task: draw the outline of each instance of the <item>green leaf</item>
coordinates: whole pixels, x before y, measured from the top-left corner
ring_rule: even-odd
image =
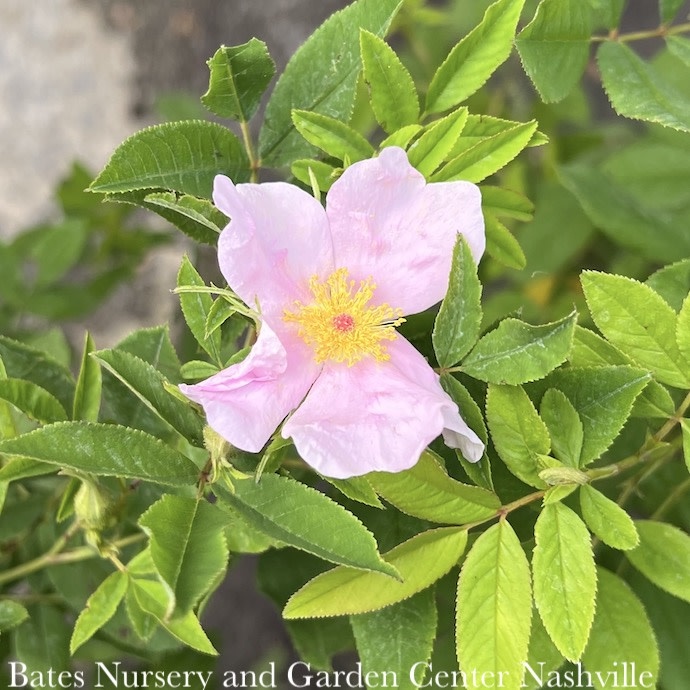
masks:
[[[397,146],[406,149],[415,138],[424,128],[420,125],[408,125],[395,132],[381,142],[380,147],[381,151],[384,147]]]
[[[141,402],[174,430],[192,443],[199,446],[203,446],[203,424],[200,418],[192,408],[169,393],[165,388],[165,379],[154,367],[141,359],[125,351],[116,348],[109,350],[101,350],[94,353],[95,359],[128,388]]]
[[[330,156],[343,161],[347,160],[354,162],[370,158],[374,155],[374,149],[364,137],[345,123],[328,116],[312,112],[300,110],[292,110],[292,120],[296,129],[308,142],[321,149]]]
[[[96,422],[99,415],[101,401],[102,381],[100,368],[90,355],[96,347],[91,336],[87,331],[85,338],[82,359],[74,396],[71,419]]]
[[[434,351],[441,367],[450,367],[457,363],[472,349],[479,335],[482,316],[481,301],[482,287],[477,274],[477,268],[468,245],[462,235],[458,235],[454,248],[448,288],[435,321],[432,336]]]
[[[227,224],[227,218],[210,201],[186,194],[180,195],[173,192],[156,192],[146,194],[143,199],[143,205],[157,213],[180,229],[196,241],[215,246],[220,232]]]
[[[685,371],[688,371],[690,377],[690,293],[684,301],[677,318],[676,331],[676,340],[680,354],[684,359],[683,363]]]
[[[687,39],[680,36],[666,36],[665,41],[669,52],[678,58],[688,66],[690,66],[690,40]]]
[[[536,544],[533,555],[534,598],[544,625],[555,645],[564,656],[572,661],[579,660],[587,643],[594,615],[597,581],[594,559],[588,531],[584,524],[573,511],[561,503],[553,503],[543,507],[535,526]]]
[[[665,299],[672,307],[676,311],[680,311],[684,300],[690,292],[690,259],[685,259],[660,269],[651,275],[645,283],[653,289]]]
[[[548,454],[550,449],[550,439],[547,427],[541,419],[525,391],[521,387],[489,385],[486,404],[486,416],[495,448],[501,458],[512,473],[524,482],[538,488],[545,488],[545,483],[539,476],[539,472],[543,469],[538,460],[538,456]]]
[[[549,677],[549,673],[557,670],[562,666],[564,659],[554,644],[546,631],[540,618],[535,611],[533,615],[528,658],[524,682],[524,687],[530,690],[537,690],[543,687],[545,682]]]
[[[314,153],[313,147],[303,140],[295,129],[291,117],[292,109],[299,109],[317,113],[346,121],[351,114],[361,62],[358,48],[360,29],[367,30],[379,37],[384,35],[401,4],[401,0],[357,0],[344,9],[331,15],[293,55],[275,87],[266,108],[265,119],[259,135],[259,152],[264,165],[278,167],[289,164],[298,158],[309,157]]]
[[[69,638],[70,632],[63,612],[55,607],[45,604],[29,607],[30,618],[19,627],[14,634],[14,640],[17,658],[21,662],[26,664],[28,673],[39,673],[46,679],[51,672],[56,679],[62,671],[66,671],[69,667]]]
[[[484,137],[478,142],[458,155],[452,158],[431,177],[432,182],[459,180],[465,180],[477,183],[482,181],[504,167],[510,162],[529,144],[537,130],[537,122],[534,120],[526,123],[518,123],[509,128],[492,135]]]
[[[427,178],[432,175],[451,152],[467,121],[468,117],[467,108],[460,108],[429,126],[426,130],[414,143],[408,151],[408,158],[411,164]]]
[[[287,619],[351,615],[370,612],[400,602],[425,589],[442,577],[455,565],[465,549],[468,535],[463,528],[447,527],[424,532],[395,547],[385,555],[387,561],[400,573],[401,581],[395,581],[381,573],[365,572],[342,566],[337,567],[318,576],[309,582],[291,597],[283,612],[283,617]]]
[[[201,98],[201,102],[211,111],[218,116],[247,122],[255,113],[264,92],[275,73],[275,65],[269,54],[266,44],[255,37],[246,43],[231,47],[221,46],[207,63],[210,71],[209,89]]]
[[[495,514],[500,506],[500,501],[496,495],[484,489],[460,483],[449,477],[439,460],[429,451],[425,451],[418,462],[409,470],[396,473],[375,472],[367,475],[369,481],[380,496],[406,514],[435,522],[460,525],[488,518]]]
[[[9,482],[21,479],[53,473],[57,471],[54,465],[34,460],[27,458],[17,457],[6,463],[0,470],[0,482]]]
[[[684,5],[684,0],[659,0],[660,20],[665,24],[671,23],[680,9]]]
[[[135,478],[172,486],[181,486],[195,483],[200,472],[188,458],[149,435],[137,430],[108,424],[96,424],[81,422],[64,422],[50,425],[15,438],[0,441],[0,454],[23,457],[78,471],[102,475]]]
[[[293,162],[291,166],[291,171],[294,177],[310,188],[311,182],[310,171],[315,176],[320,192],[327,192],[343,170],[322,161],[307,159],[300,159]]]
[[[429,588],[406,600],[380,610],[351,617],[350,621],[354,634],[364,676],[371,672],[371,678],[385,678],[384,673],[393,673],[398,681],[395,685],[398,690],[412,690],[419,687],[410,677],[413,665],[427,662],[431,654],[436,633],[437,615],[434,588]]]
[[[690,387],[690,371],[679,350],[675,337],[677,317],[672,308],[655,292],[648,286],[626,277],[606,274],[586,270],[580,278],[593,321],[605,336],[638,364],[652,372],[658,381],[680,388]]]
[[[24,606],[10,599],[5,599],[0,601],[0,633],[8,631],[21,625],[29,616],[28,612]]]
[[[526,262],[526,257],[519,243],[505,225],[498,220],[490,211],[484,211],[486,238],[487,242],[486,251],[491,257],[506,267],[518,270],[524,269]]]
[[[627,4],[627,0],[589,0],[595,12],[595,25],[603,26],[611,30],[617,28],[621,19],[621,16]]]
[[[490,383],[515,385],[543,378],[550,372],[565,361],[571,348],[577,316],[574,312],[558,321],[544,325],[534,326],[512,318],[503,320],[496,329],[483,336],[463,363],[463,371],[473,377]]]
[[[530,221],[534,213],[534,206],[531,201],[521,194],[517,192],[507,189],[488,185],[481,186],[482,204],[482,209],[489,212],[494,216],[501,217],[507,217],[523,221]]]
[[[226,517],[218,508],[204,501],[168,494],[157,501],[140,517],[139,524],[151,537],[151,554],[157,571],[175,594],[176,610],[180,612],[191,610],[208,590],[219,574],[225,571],[229,554],[223,533]]]
[[[68,420],[65,410],[57,399],[47,391],[34,383],[23,379],[5,378],[0,380],[0,399],[11,404],[31,418],[41,423],[46,424]]]
[[[529,565],[519,540],[509,523],[503,519],[480,535],[464,561],[458,583],[457,606],[457,654],[461,670],[465,671],[467,688],[485,688],[482,678],[500,678],[502,687],[512,690],[520,689],[524,672],[523,664],[527,661],[532,611],[532,598]]]
[[[576,410],[566,396],[561,391],[552,388],[547,390],[541,401],[540,408],[540,414],[548,429],[551,440],[553,455],[565,464],[571,467],[578,467],[583,444],[584,433],[582,423]]]
[[[580,0],[542,0],[531,23],[521,31],[516,40],[516,45],[525,70],[545,103],[556,102],[566,97],[579,81],[588,62],[590,38],[592,30],[592,11],[589,4]]]
[[[661,73],[642,59],[625,44],[615,41],[605,41],[597,51],[597,60],[604,88],[615,111],[621,116],[654,123],[681,131],[690,132],[690,103],[685,95],[665,80]]]
[[[643,575],[660,588],[678,598],[690,602],[690,536],[674,526],[666,523],[649,520],[635,521],[640,540],[639,546],[626,553],[627,558]]]
[[[127,352],[141,359],[155,367],[169,381],[175,383],[180,381],[180,370],[181,366],[170,337],[169,327],[165,325],[156,327],[140,329],[130,334],[117,344],[117,349]]]
[[[613,673],[620,672],[621,659],[625,659],[628,664],[634,667],[634,677],[618,687],[632,688],[638,686],[637,680],[648,687],[657,687],[657,678],[660,664],[659,651],[653,629],[643,605],[628,584],[613,573],[603,568],[599,568],[596,611],[589,641],[582,658],[586,669],[592,674],[594,686],[598,690],[605,690],[609,685],[605,680]]]
[[[564,393],[577,412],[583,425],[584,437],[580,461],[581,467],[602,455],[618,435],[630,414],[633,403],[649,380],[649,375],[644,371],[626,366],[562,369],[550,375],[546,383]]]
[[[77,619],[70,643],[70,654],[74,654],[76,650],[86,642],[113,617],[120,603],[124,597],[128,586],[128,577],[125,572],[117,571],[106,578],[93,593],[87,601],[84,609]]]
[[[412,78],[393,50],[382,39],[363,29],[360,33],[360,46],[364,80],[369,85],[371,106],[377,120],[386,133],[391,134],[404,126],[416,124],[419,117],[419,103],[417,93]]]
[[[36,286],[49,286],[57,282],[78,262],[82,255],[88,238],[89,229],[84,219],[68,219],[59,225],[55,226],[51,225],[41,229],[34,234],[29,252],[31,258],[35,263],[36,274],[35,281]]]
[[[681,424],[683,447],[683,452],[685,463],[690,472],[690,422],[684,418],[680,423]]]
[[[639,542],[639,537],[634,523],[626,511],[599,491],[588,485],[580,487],[580,504],[583,518],[589,529],[603,542],[614,549],[627,550],[635,548]]]
[[[384,573],[388,576],[396,576],[396,570],[381,559],[374,537],[355,516],[320,492],[289,478],[267,474],[258,483],[252,478],[233,480],[233,492],[219,492],[219,499],[228,504],[255,528],[271,537],[284,543],[308,552],[331,562]]]
[[[210,295],[202,292],[179,293],[181,308],[186,322],[190,330],[199,344],[219,366],[223,365],[221,350],[221,335],[220,331],[214,331],[207,339],[206,334],[206,322],[213,303],[213,300]],[[177,286],[195,286],[204,287],[205,283],[185,254],[182,261],[177,278]]]
[[[508,58],[511,52],[516,28],[525,0],[498,0],[488,8],[481,22],[454,47],[432,78],[426,98],[426,113],[435,113],[444,111],[462,102],[478,90],[501,64]]]
[[[248,181],[249,177],[249,163],[241,143],[232,132],[218,124],[204,121],[182,121],[145,128],[126,139],[115,151],[105,167],[89,187],[90,191],[103,193],[126,192],[142,189],[164,189],[205,198],[211,198],[213,179],[219,173],[227,175],[236,183]]]
[[[344,495],[353,500],[377,508],[382,509],[383,507],[376,493],[369,482],[366,476],[360,476],[347,479],[336,479],[327,477],[323,477]]]

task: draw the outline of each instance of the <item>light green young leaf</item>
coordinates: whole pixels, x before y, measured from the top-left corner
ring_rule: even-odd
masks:
[[[532,561],[535,601],[546,630],[561,653],[568,659],[575,661],[579,659],[587,643],[594,615],[597,581],[593,554],[588,530],[578,516],[570,509],[561,503],[553,503],[543,507],[535,526],[536,545]]]
[[[381,149],[392,146],[397,146],[406,149],[415,138],[424,128],[420,125],[408,125],[395,132],[382,141],[379,148]]]
[[[483,336],[463,363],[463,371],[473,377],[490,383],[515,385],[543,378],[550,372],[565,361],[571,348],[577,316],[574,312],[564,318],[550,324],[534,326],[512,318],[503,320],[496,329]]]
[[[175,431],[197,446],[203,447],[203,425],[201,419],[192,408],[168,393],[164,386],[165,379],[154,367],[141,359],[125,351],[116,348],[109,350],[101,350],[94,353],[95,359],[128,388],[141,402]]]
[[[690,602],[690,537],[678,528],[666,523],[650,520],[635,521],[640,540],[639,546],[626,553],[627,559],[646,577],[657,586],[676,597]]]
[[[621,116],[654,123],[681,131],[690,132],[690,102],[685,95],[666,82],[662,75],[651,65],[643,60],[625,44],[617,41],[605,41],[598,49],[597,60],[604,88],[615,111]]]
[[[538,456],[548,454],[550,450],[550,439],[547,427],[541,419],[526,393],[521,387],[489,385],[486,404],[486,417],[496,451],[512,473],[524,482],[538,488],[546,488],[545,482],[539,478],[539,472],[544,468],[539,464]]]
[[[660,16],[662,23],[667,24],[671,23],[680,9],[684,5],[684,0],[659,0],[659,4]]]
[[[507,217],[523,221],[530,221],[534,213],[534,204],[528,199],[520,193],[508,189],[487,185],[481,185],[482,209],[489,212],[496,217]]]
[[[343,161],[349,159],[351,163],[373,157],[374,150],[370,143],[359,133],[343,122],[328,116],[303,110],[292,110],[292,120],[297,131],[311,144],[318,147],[330,156]]]
[[[582,286],[594,322],[605,336],[638,364],[652,372],[658,381],[680,388],[690,388],[690,373],[676,342],[676,330],[677,316],[671,307],[655,292],[648,286],[626,277],[585,270],[581,277]]]
[[[186,322],[192,333],[199,344],[212,358],[219,367],[223,365],[221,353],[221,335],[219,331],[214,331],[207,339],[206,334],[206,321],[213,304],[213,300],[209,294],[199,293],[179,293],[181,308]],[[204,282],[186,255],[182,261],[177,279],[177,286],[205,286]]]
[[[370,101],[375,117],[386,133],[391,134],[405,126],[416,124],[419,117],[419,101],[412,78],[393,50],[382,39],[368,31],[362,30],[360,34],[360,45],[364,79],[370,90]]]
[[[380,37],[384,35],[401,4],[401,0],[358,0],[347,7],[328,18],[293,55],[275,87],[266,108],[265,119],[259,135],[259,153],[264,165],[276,167],[291,164],[295,159],[313,156],[314,148],[301,137],[294,127],[291,117],[292,109],[300,109],[321,114],[345,121],[350,117],[361,63],[358,45],[360,28]]]
[[[80,370],[75,391],[72,412],[72,419],[94,422],[98,421],[101,400],[102,380],[100,368],[90,355],[96,347],[91,336],[87,331],[85,338]]]
[[[275,74],[275,65],[269,54],[266,44],[253,37],[248,43],[231,47],[221,46],[207,63],[210,71],[209,89],[201,98],[201,102],[211,111],[218,116],[247,122],[257,110],[262,95]]]
[[[433,346],[438,361],[441,367],[450,367],[457,363],[472,349],[479,335],[482,316],[481,301],[482,287],[477,274],[477,268],[464,236],[458,235],[453,253],[448,289],[442,302],[434,324],[432,335]]]
[[[47,424],[67,420],[67,413],[58,400],[46,390],[28,380],[9,378],[0,379],[0,400],[9,403],[31,418],[43,424]]]
[[[5,599],[0,602],[0,633],[10,630],[17,627],[27,619],[29,615],[25,607],[18,603],[10,599]]]
[[[319,575],[309,582],[291,597],[282,613],[285,619],[325,617],[366,613],[400,602],[425,589],[445,575],[457,562],[464,550],[467,542],[467,530],[455,527],[446,527],[424,532],[397,546],[385,554],[386,560],[400,573],[401,581],[396,581],[380,573],[368,572],[340,566]]]
[[[116,571],[106,578],[93,593],[89,598],[83,610],[77,619],[70,643],[70,654],[72,654],[87,641],[112,618],[125,595],[128,585],[128,577],[126,573],[120,571]]]
[[[389,576],[396,576],[396,570],[380,558],[374,537],[354,515],[321,493],[292,479],[267,473],[258,483],[252,478],[233,480],[233,491],[218,491],[219,500],[228,504],[252,526],[270,537],[334,563],[384,573],[386,581],[391,581]]]
[[[521,31],[516,40],[516,45],[525,70],[539,93],[543,101],[547,103],[559,101],[566,97],[579,81],[585,69],[589,56],[589,41],[592,30],[592,10],[589,4],[580,0],[542,0],[531,23]]]
[[[481,22],[455,46],[433,76],[427,93],[425,109],[427,113],[436,113],[444,111],[462,102],[478,90],[501,64],[508,58],[511,52],[516,28],[525,0],[498,0],[488,8]]]
[[[0,454],[27,458],[74,470],[101,475],[134,478],[172,486],[181,486],[195,483],[200,471],[187,457],[144,432],[111,424],[97,424],[81,422],[64,422],[50,425],[15,438],[0,441]]]
[[[665,40],[668,50],[674,55],[681,60],[688,66],[690,67],[690,40],[680,36],[666,36]]]
[[[214,206],[210,201],[186,194],[178,195],[172,192],[156,192],[145,195],[144,200],[147,208],[150,208],[177,226],[197,241],[214,246],[217,242],[219,233],[228,223],[227,217]],[[195,232],[191,232],[191,223],[198,227]],[[180,223],[180,217],[190,223]]]
[[[544,686],[542,680],[546,680],[551,672],[560,668],[564,662],[564,658],[555,646],[544,627],[540,617],[535,610],[532,617],[532,624],[527,665],[525,670],[524,687],[530,690],[538,690]]]
[[[430,177],[447,157],[452,150],[466,123],[468,116],[467,108],[460,108],[429,126],[424,133],[412,145],[407,153],[410,163],[426,177]]]
[[[690,422],[686,418],[680,421],[682,433],[683,447],[684,460],[689,472],[690,472]]]
[[[348,479],[338,479],[323,477],[344,495],[353,500],[376,508],[383,509],[383,505],[368,480],[366,476],[361,476],[357,477],[352,477]]]
[[[207,339],[228,320],[237,313],[235,307],[222,297],[214,299],[208,314],[205,325],[205,335]]]
[[[343,170],[332,165],[321,161],[309,159],[301,159],[293,162],[291,166],[291,171],[294,177],[307,186],[311,186],[310,170],[316,179],[321,192],[327,192]]]
[[[462,133],[452,150],[451,157],[457,156],[487,139],[492,138],[499,134],[512,130],[521,125],[530,124],[491,116],[470,114]],[[540,146],[548,142],[548,137],[538,130],[536,130],[529,141],[527,146]]]
[[[537,122],[533,120],[526,123],[518,123],[510,128],[483,138],[477,143],[451,159],[435,173],[431,177],[432,182],[459,180],[464,180],[479,183],[504,167],[515,158],[529,144],[537,130]],[[459,143],[464,139],[461,135]]]
[[[545,382],[564,393],[577,412],[583,425],[584,437],[580,461],[580,467],[601,456],[618,435],[629,416],[634,402],[649,381],[649,375],[644,371],[627,366],[612,366],[614,367],[573,368],[562,369],[552,373]]]
[[[546,391],[540,403],[540,414],[549,431],[553,455],[569,467],[578,467],[582,449],[584,433],[582,423],[576,410],[566,396],[561,391],[551,388]]]
[[[218,366],[202,360],[192,360],[185,363],[181,368],[181,372],[182,378],[186,381],[195,381],[205,379],[219,372],[220,368]]]
[[[512,690],[520,689],[524,672],[523,663],[527,662],[532,612],[532,595],[528,562],[519,540],[509,523],[503,519],[478,537],[463,563],[458,584],[457,605],[457,655],[461,670],[466,672],[468,688],[476,689],[485,687],[481,677],[502,678],[502,687]]]
[[[214,175],[224,173],[236,183],[248,181],[249,177],[249,163],[241,143],[232,132],[219,124],[202,121],[181,121],[145,128],[126,139],[115,151],[105,167],[89,187],[90,191],[103,193],[124,192],[142,189],[161,189],[174,191],[210,199]]]
[[[580,504],[583,518],[589,529],[603,542],[614,549],[627,550],[635,548],[639,542],[639,537],[634,523],[626,511],[599,491],[589,485],[585,485],[580,488]]]
[[[384,678],[383,672],[395,673],[397,690],[413,690],[418,687],[410,677],[411,670],[414,664],[422,664],[427,661],[431,655],[437,624],[437,614],[434,587],[421,592],[408,599],[380,610],[355,616],[350,618],[363,673],[380,674],[374,677]]]
[[[589,641],[582,657],[586,669],[592,674],[594,686],[598,690],[605,690],[610,687],[606,681],[610,673],[620,672],[620,660],[624,658],[630,665],[634,664],[636,678],[649,687],[657,687],[657,678],[660,664],[659,651],[654,631],[643,605],[628,584],[613,573],[603,568],[597,568],[598,586],[596,610]],[[638,682],[630,678],[625,687],[631,687]]]
[[[664,267],[655,272],[647,279],[646,284],[663,297],[672,307],[676,312],[680,311],[684,300],[690,292],[690,259],[685,259]]]
[[[28,458],[16,457],[3,465],[0,469],[0,482],[5,483],[21,479],[53,473],[58,469],[53,465]]]
[[[435,522],[460,525],[488,518],[494,514],[500,506],[500,501],[496,495],[485,489],[464,484],[449,477],[441,463],[431,451],[425,451],[418,462],[411,469],[397,473],[374,472],[367,475],[369,481],[380,496],[406,514]]]
[[[676,340],[680,353],[684,360],[681,365],[690,380],[690,293],[684,300],[677,318],[676,331]]]
[[[139,524],[151,537],[151,554],[158,572],[174,593],[177,612],[185,612],[191,610],[205,594],[218,575],[225,570],[229,554],[223,533],[226,517],[218,508],[204,501],[168,494],[156,502],[140,517]]]
[[[486,250],[491,257],[506,267],[518,270],[524,269],[526,262],[526,257],[519,243],[505,225],[498,220],[492,212],[485,210],[484,213],[487,245]]]

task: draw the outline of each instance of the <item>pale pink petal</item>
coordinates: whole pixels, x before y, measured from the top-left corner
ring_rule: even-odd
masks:
[[[440,301],[446,294],[453,250],[458,232],[464,235],[477,262],[485,249],[485,237],[479,187],[464,181],[427,184],[421,174],[409,164],[405,151],[396,147],[384,148],[377,158],[359,162],[347,168],[328,193],[326,207],[332,235],[336,267],[345,267],[355,281],[372,277],[377,286],[373,301],[402,309],[404,314],[418,313]]]
[[[276,329],[286,306],[293,304],[295,300],[309,300],[308,280],[314,275],[327,276],[333,269],[332,243],[324,208],[310,195],[296,187],[282,182],[234,185],[226,176],[215,177],[213,197],[215,205],[232,219],[220,235],[218,248],[219,264],[228,285],[251,307],[259,307],[264,318]]]
[[[453,425],[459,418],[457,408],[441,388],[437,377],[424,360],[403,338],[399,337],[387,344],[391,359],[380,363],[368,357],[350,367],[345,364],[327,364],[302,404],[284,424],[282,433],[285,438],[291,437],[301,457],[321,474],[336,478],[345,478],[364,474],[374,470],[396,472],[410,468],[416,463],[425,447],[441,433],[449,420]],[[423,376],[417,376],[422,368],[426,369]]]
[[[195,385],[180,385],[180,389],[187,397],[203,406],[209,426],[234,446],[249,452],[259,452],[289,412],[297,407],[318,375],[319,367],[315,364],[310,350],[294,336],[287,334],[280,341],[267,324],[263,322],[257,341],[248,356],[242,361]]]

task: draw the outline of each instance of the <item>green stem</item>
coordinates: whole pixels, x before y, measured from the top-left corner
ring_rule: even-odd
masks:
[[[250,164],[250,181],[254,183],[258,182],[258,171],[260,168],[260,162],[256,154],[251,135],[248,123],[243,120],[240,125],[245,148]]]
[[[673,26],[661,25],[653,29],[622,34],[618,34],[615,30],[604,36],[592,36],[590,41],[595,42],[613,41],[623,43],[649,39],[665,37],[683,33],[690,32],[690,22]]]

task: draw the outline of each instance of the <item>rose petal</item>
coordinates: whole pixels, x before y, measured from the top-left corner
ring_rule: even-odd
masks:
[[[457,408],[440,386],[437,377],[422,357],[400,336],[388,346],[391,360],[382,363],[367,357],[351,367],[344,364],[327,364],[302,404],[283,425],[282,436],[291,437],[302,458],[324,476],[343,478],[364,474],[375,470],[397,472],[410,468],[416,463],[425,447],[442,432],[447,422],[453,424],[456,432],[461,434]],[[482,444],[469,429],[467,438]]]
[[[209,426],[237,448],[250,452],[259,452],[278,426],[290,411],[297,407],[318,375],[319,367],[315,364],[311,353],[301,341],[286,335],[281,342],[267,324],[263,323],[257,341],[248,356],[242,361],[195,385],[179,385],[180,389],[187,397],[203,406]]]
[[[372,277],[377,286],[374,301],[402,309],[404,314],[418,313],[440,301],[446,293],[454,246],[458,232],[464,235],[477,262],[485,249],[485,236],[479,187],[464,181],[427,184],[421,174],[410,165],[403,150],[396,147],[384,148],[377,158],[359,162],[347,168],[328,193],[326,209],[331,229],[336,267],[346,267],[355,281]]]
[[[243,184],[235,186],[227,177],[220,175],[215,177],[213,197],[215,205],[232,219],[220,235],[218,250],[220,268],[230,287],[251,307],[259,306],[263,317],[277,330],[284,308],[298,300],[309,300],[308,281],[313,275],[326,276],[333,270],[332,245],[327,219],[323,207],[310,195],[296,187],[285,183]]]

